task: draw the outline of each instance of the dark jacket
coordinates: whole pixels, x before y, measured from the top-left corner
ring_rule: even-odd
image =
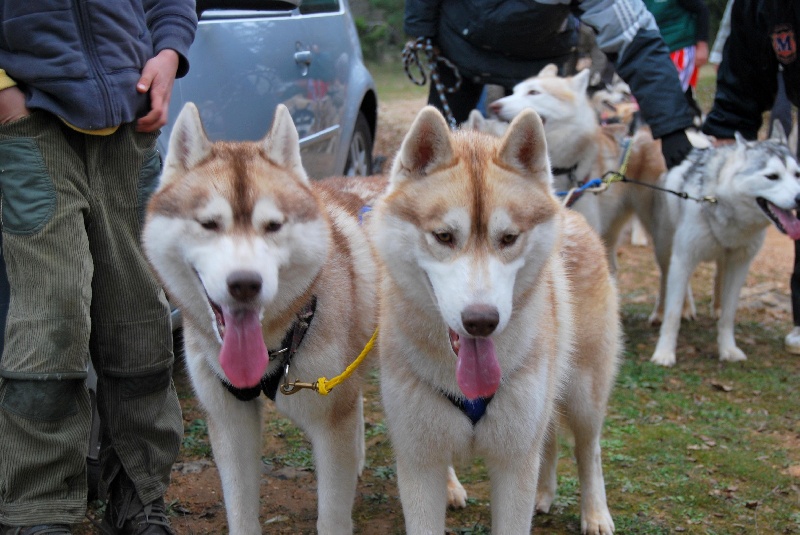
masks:
[[[137,93],[136,84],[146,62],[163,49],[174,49],[181,58],[178,76],[184,75],[188,69],[187,54],[197,26],[194,0],[104,0],[90,2],[86,0],[0,0],[0,65],[25,93],[29,108],[46,110],[59,116],[76,127],[94,130],[131,122],[149,110],[148,96]]]
[[[732,6],[730,34],[724,45],[722,61],[719,67],[714,105],[703,125],[702,132],[721,138],[733,138],[736,130],[748,139],[755,139],[762,122],[762,113],[772,107],[777,93],[777,76],[781,64],[787,96],[794,105],[800,105],[800,62],[797,57],[798,36],[796,32],[800,29],[800,0],[736,0]]]
[[[614,64],[619,74],[630,86],[639,103],[643,115],[656,137],[692,126],[692,112],[685,98],[674,66],[651,13],[645,7],[641,0],[496,0],[406,0],[404,30],[411,37],[429,37],[435,40],[444,56],[452,61],[463,75],[479,83],[492,83],[509,87],[537,73],[547,63],[562,64],[576,45],[572,14],[597,32],[597,44]]]

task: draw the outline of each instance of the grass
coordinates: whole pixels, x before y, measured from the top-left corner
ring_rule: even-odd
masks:
[[[384,61],[379,63],[369,63],[368,67],[375,80],[378,92],[379,101],[387,101],[403,99],[423,98],[427,96],[428,92],[427,86],[418,86],[413,83],[405,72],[401,63],[399,62]],[[412,73],[416,79],[419,79],[419,73],[413,70]]]

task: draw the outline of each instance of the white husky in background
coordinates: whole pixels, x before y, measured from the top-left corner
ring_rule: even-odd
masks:
[[[466,129],[452,134],[441,113],[427,106],[416,118],[394,162],[388,191],[376,206],[370,222],[384,273],[379,290],[381,393],[397,463],[397,476],[407,532],[413,535],[444,532],[451,463],[480,454],[491,476],[492,533],[507,535],[529,534],[534,510],[548,512],[556,493],[557,432],[559,421],[574,433],[581,488],[581,521],[583,533],[612,534],[614,525],[607,506],[601,462],[600,435],[621,349],[617,293],[599,239],[580,214],[564,209],[552,193],[552,179],[543,128],[538,116],[529,109],[516,117],[502,139]]]
[[[674,191],[683,191],[695,198],[713,197],[716,203],[703,203],[686,200],[670,195],[657,196],[651,208],[654,214],[652,232],[657,257],[662,273],[662,285],[666,284],[663,320],[657,345],[651,360],[658,365],[671,366],[676,363],[676,344],[680,323],[681,304],[693,272],[701,261],[715,261],[717,265],[715,288],[715,305],[719,310],[717,341],[720,361],[740,361],[746,359],[745,353],[736,346],[734,335],[735,314],[741,288],[745,282],[750,264],[762,245],[770,222],[794,240],[800,239],[800,222],[792,211],[800,209],[800,168],[786,144],[783,129],[778,125],[771,140],[749,143],[737,134],[735,143],[719,147],[693,151],[683,163],[670,170],[660,185]]]
[[[542,119],[554,176],[554,186],[557,191],[565,192],[594,178],[601,178],[609,171],[620,171],[625,153],[624,142],[631,143],[625,175],[640,182],[655,184],[666,169],[659,141],[653,139],[648,127],[640,127],[631,139],[627,139],[628,127],[625,123],[600,126],[598,115],[587,93],[590,74],[588,69],[570,77],[558,76],[555,65],[548,65],[537,75],[517,84],[510,95],[497,100],[490,105],[490,110],[502,120],[510,121],[524,109],[534,109]],[[611,268],[616,270],[616,247],[622,230],[635,213],[642,222],[650,216],[643,207],[642,197],[650,194],[647,187],[625,183],[614,183],[601,193],[584,193],[571,207],[582,213],[603,238]]]
[[[195,106],[186,104],[172,132],[163,177],[149,205],[143,237],[146,254],[169,295],[182,309],[187,365],[196,394],[207,415],[210,438],[223,489],[231,534],[262,533],[259,520],[261,468],[261,391],[275,396],[276,407],[300,426],[312,443],[318,481],[318,532],[352,534],[351,510],[365,454],[361,386],[357,373],[324,397],[308,390],[291,396],[275,392],[288,366],[290,379],[312,380],[337,376],[363,350],[375,327],[376,272],[372,252],[357,219],[360,200],[323,183],[310,182],[301,164],[298,137],[287,108],[278,106],[270,133],[259,142],[209,142]]]

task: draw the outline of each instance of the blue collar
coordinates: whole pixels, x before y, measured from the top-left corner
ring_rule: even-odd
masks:
[[[473,426],[477,424],[480,419],[484,416],[486,409],[493,396],[471,400],[464,397],[458,397],[442,392],[449,401],[472,421]]]

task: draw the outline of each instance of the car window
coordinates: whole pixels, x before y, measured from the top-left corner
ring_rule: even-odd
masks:
[[[339,9],[339,0],[302,0],[300,7],[300,14],[312,14],[333,12],[337,12]]]
[[[206,12],[213,11],[269,11],[284,12],[291,11],[297,8],[301,0],[196,0],[196,10],[199,16]]]

